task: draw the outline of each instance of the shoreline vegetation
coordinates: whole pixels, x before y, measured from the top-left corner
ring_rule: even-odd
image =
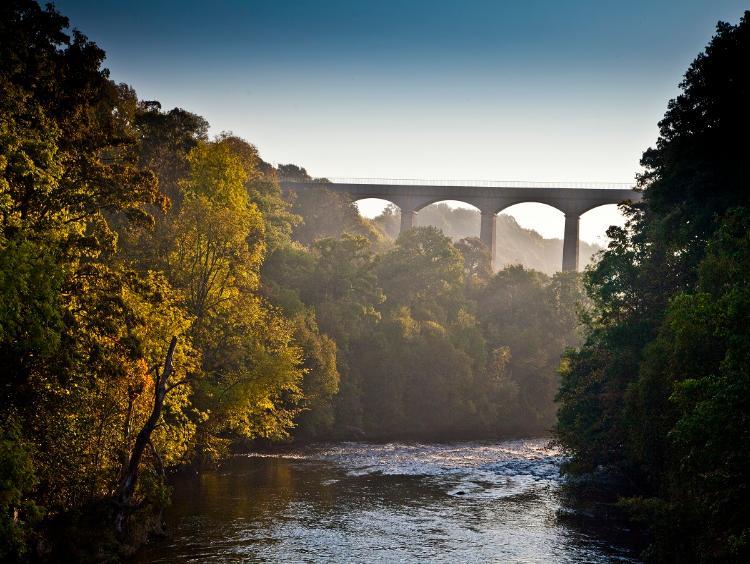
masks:
[[[750,560],[750,520],[747,509],[750,468],[750,412],[747,400],[750,390],[750,285],[750,166],[747,137],[750,126],[750,12],[746,12],[737,25],[718,23],[715,36],[686,72],[677,97],[669,102],[655,146],[644,152],[638,183],[644,194],[641,202],[623,207],[629,219],[625,228],[609,228],[610,246],[583,277],[592,306],[585,321],[586,337],[582,347],[563,354],[556,438],[571,457],[564,470],[575,477],[605,471],[623,477],[618,504],[649,531],[650,543],[643,556],[653,562],[746,562]]]
[[[214,467],[234,451],[285,442],[410,437],[440,440],[528,436],[550,433],[570,457],[564,471],[576,477],[611,472],[629,486],[613,489],[620,508],[650,531],[646,557],[656,561],[748,561],[750,552],[746,486],[750,468],[748,436],[750,273],[750,164],[748,160],[750,12],[736,26],[720,23],[713,41],[688,69],[680,96],[669,104],[656,147],[645,151],[639,181],[644,201],[624,207],[629,224],[607,231],[612,242],[585,273],[546,273],[513,264],[493,273],[488,251],[477,237],[451,238],[435,227],[420,226],[391,238],[394,209],[371,221],[360,216],[354,203],[322,188],[284,195],[279,177],[310,179],[303,167],[264,163],[254,145],[228,132],[210,139],[206,119],[180,108],[164,111],[158,101],[139,100],[133,88],[111,81],[103,52],[53,8],[28,0],[9,0],[0,6],[0,353],[2,388],[0,415],[0,559],[11,561],[107,561],[128,557],[151,535],[163,533],[161,514],[169,499],[169,473]],[[460,234],[467,214],[439,206],[433,212]],[[543,269],[545,252],[529,251]]]

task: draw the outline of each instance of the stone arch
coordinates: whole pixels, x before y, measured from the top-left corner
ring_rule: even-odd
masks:
[[[594,199],[579,204],[577,207],[579,215],[583,215],[584,214],[602,207],[609,206],[617,206],[624,201],[617,199]],[[631,199],[626,201],[632,201]]]
[[[455,239],[461,238],[469,236],[477,238],[480,234],[480,217],[481,211],[479,207],[471,203],[460,200],[442,199],[438,199],[420,207],[416,210],[418,214],[416,218],[416,225],[420,226],[425,225],[433,225],[439,228],[448,236]],[[467,212],[468,217],[464,218],[467,224],[455,230],[455,225],[450,224],[435,211],[440,204],[444,204],[453,210],[459,209]],[[457,212],[452,212],[451,220],[455,220],[463,213],[459,211]],[[475,215],[475,218],[469,217]]]
[[[454,199],[440,196],[440,197],[425,198],[417,204],[414,209],[418,212],[432,205],[443,203],[451,203],[462,204],[481,211],[481,202],[474,198],[466,198]]]
[[[395,206],[400,212],[401,207],[395,199],[391,199],[379,197],[353,197],[352,201],[357,207],[360,212],[360,215],[367,217],[372,217],[367,213],[363,213],[362,207],[367,206],[371,211],[376,209],[379,214],[389,205]],[[371,214],[373,217],[378,214]]]
[[[590,207],[581,213],[580,220],[581,239],[582,238],[590,242],[596,242],[604,247],[608,241],[606,234],[606,229],[612,225],[623,226],[626,220],[625,216],[618,209],[617,204],[611,203],[604,203]]]
[[[533,204],[542,205],[558,212],[565,213],[565,211],[558,201],[550,201],[544,198],[539,198],[527,197],[525,198],[507,198],[497,202],[495,209],[495,213],[501,213],[510,208],[521,205],[528,204]]]
[[[371,220],[380,217],[380,228],[395,239],[399,234],[401,219],[401,207],[398,202],[391,199],[367,196],[369,197],[356,197],[352,199],[360,215]],[[387,212],[389,208],[394,208],[398,212],[391,215]]]
[[[553,203],[542,198],[538,199],[509,200],[500,211],[514,216],[521,226],[534,229],[546,238],[562,239],[563,243],[562,247],[561,266],[563,271],[573,271],[578,270],[580,249],[579,236],[579,216],[576,207],[571,206],[572,212],[562,208],[565,202]],[[519,212],[528,216],[532,214],[539,216],[540,210],[544,210],[540,219],[530,222],[522,216],[519,219]],[[528,209],[522,211],[516,206],[524,206],[528,204],[545,206],[532,211]],[[540,227],[540,223],[544,225],[544,228]],[[517,210],[512,210],[515,206]]]
[[[520,200],[518,201],[513,201],[501,207],[496,213],[501,213],[509,215],[515,218],[522,227],[535,230],[546,238],[562,238],[564,233],[564,220],[565,214],[563,210],[547,202],[536,200]],[[533,221],[530,219],[532,215],[540,218],[539,220],[535,217]],[[535,211],[531,206],[537,207]]]

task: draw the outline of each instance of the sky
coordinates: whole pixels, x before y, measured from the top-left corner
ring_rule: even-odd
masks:
[[[658,123],[689,64],[709,41],[719,20],[737,23],[749,0],[494,0],[325,0],[167,1],[59,0],[54,4],[75,26],[105,50],[112,79],[132,85],[142,100],[160,100],[164,109],[180,107],[208,118],[213,134],[229,130],[255,144],[266,162],[303,165],[312,176],[396,178],[633,182],[642,152],[656,141]],[[547,236],[562,236],[563,214],[540,204],[526,204],[507,210],[523,224]],[[622,222],[615,208],[598,208],[581,217],[581,239],[601,242],[607,225]],[[359,209],[369,217],[381,210],[382,202],[363,202]]]

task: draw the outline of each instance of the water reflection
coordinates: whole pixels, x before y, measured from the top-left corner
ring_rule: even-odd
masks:
[[[462,443],[446,445],[364,444],[320,445],[273,455],[235,457],[219,471],[181,479],[175,484],[174,501],[166,516],[172,537],[146,549],[137,559],[141,562],[273,562],[352,561],[385,562],[414,560],[480,562],[583,562],[636,561],[630,550],[602,537],[601,532],[577,529],[557,521],[560,455],[541,440],[494,443]]]

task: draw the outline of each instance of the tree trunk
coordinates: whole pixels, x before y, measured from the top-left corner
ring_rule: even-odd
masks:
[[[118,510],[115,521],[115,526],[118,533],[123,533],[127,514],[137,482],[140,463],[144,452],[150,442],[151,435],[155,428],[161,415],[164,399],[168,391],[167,382],[173,371],[173,357],[178,338],[173,335],[167,354],[162,372],[157,376],[155,384],[155,395],[153,409],[148,419],[138,434],[127,465],[119,483],[117,496]]]

